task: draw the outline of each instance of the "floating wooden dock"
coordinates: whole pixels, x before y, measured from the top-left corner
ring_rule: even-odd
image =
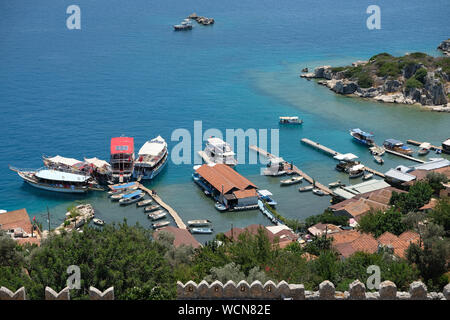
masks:
[[[178,228],[183,229],[187,229],[186,225],[184,223],[175,210],[163,201],[159,196],[155,194],[149,189],[145,187],[141,184],[139,182],[138,186],[139,188],[148,194],[162,207],[171,215],[175,222]]]
[[[330,195],[332,194],[332,190],[320,183],[316,181],[311,177],[301,170],[294,165],[293,164],[291,169],[291,164],[285,161],[284,166],[284,170],[288,172],[294,172],[301,176],[307,181],[312,184],[313,184],[318,188],[322,190],[325,194]],[[276,156],[271,154],[268,152],[254,145],[253,145],[249,147],[249,148],[261,154],[269,159],[276,158]]]
[[[415,158],[411,156],[406,155],[392,150],[386,149],[384,150],[389,153],[397,156],[402,157],[406,159],[420,163],[425,163],[425,161],[420,159]]]
[[[306,138],[304,138],[300,141],[319,150],[324,152],[329,155],[334,156],[343,154],[338,152],[319,143],[318,143]],[[384,174],[366,166],[363,166],[365,170],[383,178],[385,178]]]
[[[421,142],[409,139],[408,141],[407,139],[407,143],[412,145],[419,146],[424,142]],[[442,152],[442,147],[438,147],[438,146],[431,145],[430,149],[433,150],[441,150]]]

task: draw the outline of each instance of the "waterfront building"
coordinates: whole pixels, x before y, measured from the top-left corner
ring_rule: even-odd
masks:
[[[0,230],[4,230],[11,238],[21,244],[27,243],[40,245],[41,239],[41,234],[39,229],[31,223],[29,216],[25,208],[13,211],[9,211],[0,213]]]

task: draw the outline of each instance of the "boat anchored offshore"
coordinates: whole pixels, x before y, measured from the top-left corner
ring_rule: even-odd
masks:
[[[192,21],[191,23],[190,19],[184,19],[180,24],[174,25],[173,26],[173,27],[175,31],[179,31],[192,30],[193,26],[192,25]]]
[[[146,142],[141,148],[138,153],[138,157],[134,164],[134,170],[133,177],[138,179],[149,180],[153,179],[160,173],[167,163],[168,155],[167,142],[160,136]]]
[[[282,124],[302,124],[303,122],[304,121],[298,118],[300,117],[294,116],[280,116],[279,119],[279,123]]]
[[[370,133],[365,132],[358,128],[354,129],[351,129],[350,131],[350,135],[358,142],[368,146],[373,146],[374,144],[374,140],[372,139],[374,135]]]
[[[237,165],[237,161],[235,158],[235,154],[232,149],[230,145],[221,139],[217,137],[210,137],[207,141],[206,146],[204,152],[211,162],[229,165],[233,167],[233,166]]]
[[[210,220],[205,219],[202,219],[198,220],[191,220],[187,221],[188,225],[193,227],[197,227],[208,226],[212,223]]]
[[[281,186],[291,185],[299,183],[301,183],[303,179],[304,178],[300,176],[296,176],[285,180],[281,180],[280,182]]]
[[[384,164],[384,160],[380,157],[382,156],[376,155],[372,156],[374,157],[374,161],[379,164],[381,165]]]
[[[384,141],[383,145],[385,148],[385,149],[393,151],[406,155],[411,155],[413,152],[414,151],[410,148],[404,145],[403,142],[400,141],[395,139],[388,139]]]
[[[94,182],[89,175],[76,174],[57,170],[44,168],[36,170],[20,170],[10,166],[11,170],[16,172],[24,181],[33,187],[49,191],[68,193],[86,193],[91,185]]]
[[[126,205],[134,203],[139,201],[144,197],[144,193],[140,190],[138,190],[134,192],[123,196],[119,201],[119,204],[122,205]]]
[[[211,234],[213,232],[213,228],[208,228],[204,227],[206,228],[190,228],[189,231],[194,234]]]
[[[154,221],[157,220],[165,218],[167,214],[165,211],[161,210],[157,210],[157,211],[152,212],[148,214],[148,218],[149,218]]]

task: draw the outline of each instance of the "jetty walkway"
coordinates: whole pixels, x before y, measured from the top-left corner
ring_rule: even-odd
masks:
[[[143,186],[142,184],[138,183],[138,188],[142,190],[148,194],[162,207],[171,215],[175,222],[178,228],[183,229],[187,229],[186,225],[184,223],[176,211],[162,200],[158,195],[154,193],[149,189]]]
[[[333,156],[340,155],[342,154],[338,152],[319,143],[318,143],[306,138],[304,138],[300,141],[310,146],[326,153],[327,154]],[[384,174],[378,171],[368,167],[364,165],[364,169],[367,171],[383,178],[385,178]]]
[[[409,139],[408,141],[407,139],[407,143],[412,145],[419,146],[424,142],[421,142]],[[437,146],[433,145],[431,145],[430,148],[432,150],[436,150],[434,151],[438,150],[442,151],[442,147]]]
[[[316,181],[311,177],[294,165],[291,166],[288,162],[284,162],[284,170],[288,172],[294,172],[301,176],[307,181],[312,184],[314,184],[317,188],[322,190],[325,194],[330,195],[332,194],[332,190],[320,183]],[[271,154],[268,152],[254,145],[253,145],[249,147],[249,148],[266,157],[270,159],[276,158],[276,156]]]

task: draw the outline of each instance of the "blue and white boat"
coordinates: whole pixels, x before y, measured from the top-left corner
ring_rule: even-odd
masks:
[[[205,228],[196,227],[198,228],[190,228],[190,232],[194,234],[211,234],[213,232],[213,228],[203,227]]]
[[[354,139],[360,143],[365,145],[372,146],[374,145],[374,140],[372,139],[374,136],[373,134],[365,132],[358,128],[354,129],[352,129],[350,130],[350,134]]]
[[[139,151],[137,160],[135,162],[134,167],[134,171],[133,175],[135,179],[149,180],[153,179],[160,173],[167,163],[168,157],[168,153],[167,144],[165,140],[160,136],[146,142]]]
[[[119,201],[120,205],[126,205],[134,203],[140,201],[145,196],[143,192],[140,190],[138,190],[129,194],[124,195]]]
[[[273,207],[277,205],[277,202],[270,197],[271,196],[273,195],[270,191],[266,190],[257,190],[258,197],[262,200],[264,200],[268,204]]]

